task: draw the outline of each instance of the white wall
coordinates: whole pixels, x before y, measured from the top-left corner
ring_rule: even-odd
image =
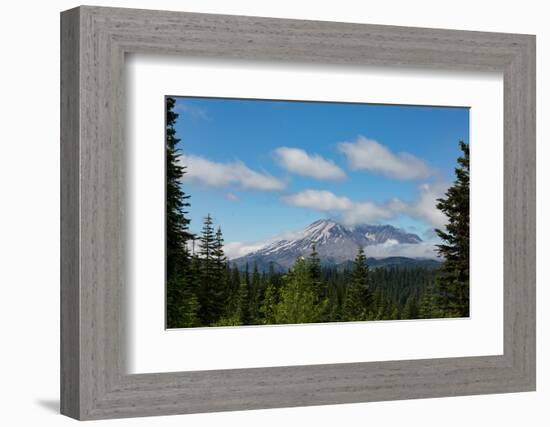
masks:
[[[0,418],[3,425],[66,425],[73,421],[58,415],[59,304],[59,11],[76,6],[78,1],[6,1],[2,6],[2,60],[0,84],[1,141],[0,170],[0,318],[2,333],[0,391],[2,406]],[[548,192],[544,183],[550,178],[543,166],[548,157],[549,125],[542,120],[550,115],[548,80],[550,73],[550,29],[543,1],[525,0],[520,2],[465,0],[447,2],[434,0],[366,2],[343,0],[333,2],[285,0],[197,0],[117,1],[95,1],[99,5],[326,20],[537,34],[538,76],[538,219],[539,242],[538,295],[538,393],[527,393],[285,409],[111,421],[110,425],[130,426],[161,425],[216,426],[344,425],[462,426],[485,424],[504,426],[545,426],[550,424],[550,373],[547,362],[550,337],[548,331],[549,311],[543,312],[550,293],[544,286],[550,277],[541,267],[549,255],[546,240],[550,237],[544,218],[548,216]]]

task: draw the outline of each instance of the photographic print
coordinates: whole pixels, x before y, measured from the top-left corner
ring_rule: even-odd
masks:
[[[165,210],[166,247],[166,328],[177,328],[399,320],[469,317],[469,107],[457,107],[165,96],[166,203]]]

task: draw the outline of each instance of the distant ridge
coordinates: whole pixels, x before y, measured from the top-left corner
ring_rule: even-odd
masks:
[[[409,233],[390,225],[361,225],[350,227],[341,224],[333,220],[324,219],[316,221],[308,226],[293,239],[283,239],[272,242],[248,254],[232,260],[239,268],[243,268],[248,262],[250,269],[255,262],[261,271],[267,271],[271,263],[276,271],[285,271],[292,266],[299,256],[309,256],[314,243],[322,263],[326,265],[345,266],[345,263],[354,259],[360,246],[365,248],[368,256],[368,246],[390,243],[395,244],[418,244],[422,242],[421,238],[415,234]],[[369,264],[373,266],[409,266],[422,265],[428,268],[436,268],[439,264],[437,260],[420,259],[401,257],[390,257],[381,259],[370,258]]]

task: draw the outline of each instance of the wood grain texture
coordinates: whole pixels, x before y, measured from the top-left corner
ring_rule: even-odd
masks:
[[[60,244],[61,252],[61,336],[60,342],[61,368],[60,372],[61,400],[61,412],[73,417],[78,417],[80,413],[80,362],[79,327],[80,323],[79,266],[79,220],[79,92],[79,15],[78,10],[67,11],[61,23],[61,77],[62,99],[60,115],[61,119],[60,134],[61,138],[60,161],[61,166],[61,240]]]
[[[92,7],[85,6],[62,13],[62,148],[62,228],[62,368],[61,387],[62,413],[78,419],[95,419],[282,407],[535,390],[535,36],[340,23]],[[438,359],[129,375],[125,367],[126,353],[125,296],[127,280],[126,168],[124,55],[128,53],[172,54],[193,57],[291,62],[297,66],[306,62],[349,67],[368,65],[500,71],[504,74],[504,213],[504,355],[496,356]]]

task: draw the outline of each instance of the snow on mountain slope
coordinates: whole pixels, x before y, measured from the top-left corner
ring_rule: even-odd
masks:
[[[423,242],[418,236],[404,231],[389,225],[360,225],[352,227],[345,226],[333,220],[323,219],[310,224],[293,239],[284,239],[272,242],[246,255],[231,261],[241,266],[247,263],[257,263],[264,266],[272,262],[283,268],[288,268],[293,265],[297,257],[309,255],[314,244],[323,263],[338,264],[355,258],[359,247],[366,247],[368,257],[368,246],[389,243],[396,243],[417,244]]]

